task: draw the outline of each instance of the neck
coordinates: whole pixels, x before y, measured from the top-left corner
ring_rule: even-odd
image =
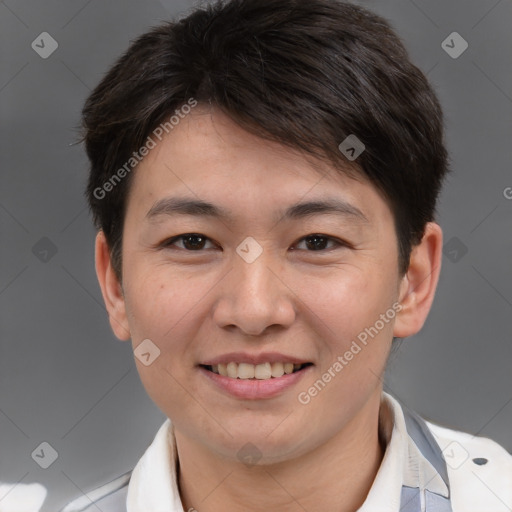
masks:
[[[306,510],[335,510],[339,512],[354,512],[362,505],[372,485],[384,456],[385,444],[379,435],[380,392],[376,392],[353,419],[324,443],[301,456],[274,464],[247,466],[236,460],[221,459],[205,447],[179,432],[175,432],[179,463],[179,473],[178,480],[181,498],[185,511],[218,512],[228,509],[232,512],[244,512],[249,508],[255,512],[279,511],[284,512],[302,512]]]

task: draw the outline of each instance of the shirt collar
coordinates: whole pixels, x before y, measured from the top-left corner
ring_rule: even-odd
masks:
[[[423,419],[415,413],[402,406],[395,398],[383,391],[379,413],[379,435],[386,445],[384,457],[375,479],[365,501],[357,512],[451,512],[449,486],[445,462],[438,446]],[[127,512],[184,512],[178,488],[177,475],[178,458],[173,424],[167,419],[159,429],[153,441],[135,467],[130,480],[127,499]]]
[[[168,418],[159,429],[153,441],[135,467],[130,478],[127,497],[127,512],[146,512],[150,510],[154,512],[184,512],[180,497],[177,480],[177,470],[178,458],[173,425]]]
[[[449,485],[445,463],[440,449],[422,418],[413,411],[402,405],[392,396],[383,391],[379,413],[379,436],[385,441],[386,450],[378,472],[366,499],[357,512],[451,512]]]

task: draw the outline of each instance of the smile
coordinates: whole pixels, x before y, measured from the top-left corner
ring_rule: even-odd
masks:
[[[230,362],[226,364],[200,365],[204,368],[216,374],[233,379],[252,380],[265,380],[282,377],[282,375],[295,373],[312,364],[312,363],[299,364],[276,362],[271,363],[267,362],[255,365],[248,363],[242,363]]]

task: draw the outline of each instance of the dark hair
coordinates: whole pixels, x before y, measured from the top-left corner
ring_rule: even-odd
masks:
[[[191,99],[217,107],[247,131],[327,161],[342,172],[366,177],[384,197],[394,214],[398,243],[400,274],[407,272],[412,247],[421,241],[426,223],[434,220],[436,202],[444,176],[448,170],[448,156],[443,141],[443,118],[438,99],[423,73],[411,63],[402,42],[385,19],[359,6],[333,0],[219,0],[190,12],[188,16],[177,21],[163,23],[137,38],[117,61],[87,99],[82,114],[83,138],[91,165],[86,195],[97,227],[104,231],[117,275],[121,279],[121,243],[126,202],[132,173],[123,173],[123,179],[112,181],[115,174],[144,145],[152,131]],[[337,146],[350,135],[355,135],[366,147],[353,163]],[[102,188],[110,180],[111,187]]]

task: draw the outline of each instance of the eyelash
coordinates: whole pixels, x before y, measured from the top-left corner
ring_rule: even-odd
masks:
[[[172,245],[177,241],[184,238],[189,237],[194,237],[201,238],[207,241],[211,241],[209,238],[199,233],[187,233],[179,235],[170,238],[165,241],[159,246],[166,249],[179,250],[187,252],[201,252],[205,249],[193,250],[189,250],[185,248],[173,248]],[[351,246],[349,244],[339,239],[326,235],[319,233],[313,233],[300,238],[298,242],[311,238],[316,237],[328,240],[333,242],[338,246],[331,249],[342,248],[346,248]],[[330,249],[319,249],[320,250],[306,250],[306,252],[326,252]]]

